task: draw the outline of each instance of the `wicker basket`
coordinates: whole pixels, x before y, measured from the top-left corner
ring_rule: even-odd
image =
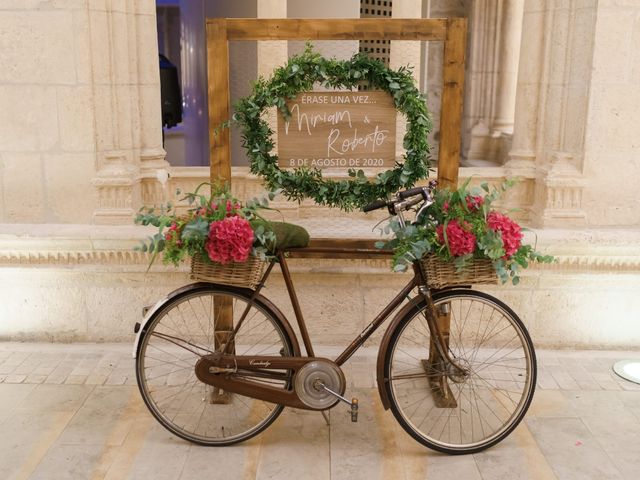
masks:
[[[259,282],[263,274],[265,266],[265,262],[256,257],[250,256],[246,262],[239,263],[221,264],[209,262],[197,256],[191,258],[191,278],[195,280],[254,289]]]
[[[462,272],[457,273],[453,263],[444,261],[435,255],[427,255],[421,260],[423,267],[427,273],[428,283],[431,288],[441,288],[455,286],[477,284],[496,284],[498,280],[495,270],[490,260],[480,259],[473,259]]]

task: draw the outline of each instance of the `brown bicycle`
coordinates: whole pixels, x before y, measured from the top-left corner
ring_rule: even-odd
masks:
[[[144,401],[156,419],[171,432],[186,440],[203,445],[222,446],[244,441],[265,430],[279,415],[285,406],[324,412],[342,402],[350,406],[352,420],[357,422],[358,400],[345,398],[346,382],[341,366],[403,304],[383,334],[377,361],[377,387],[385,410],[389,408],[406,432],[423,445],[448,454],[474,453],[494,445],[509,435],[523,418],[531,402],[536,384],[535,352],[529,334],[518,316],[504,303],[487,294],[466,288],[433,290],[428,287],[427,275],[419,261],[414,266],[414,277],[335,360],[315,356],[287,264],[287,251],[281,251],[268,267],[255,290],[208,283],[195,283],[174,291],[148,311],[142,324],[137,324],[135,349],[137,382]],[[283,313],[260,292],[276,263],[280,264],[306,353],[302,355],[297,336]],[[381,200],[363,208],[367,211],[385,207],[404,224],[403,212],[416,207],[419,216],[432,201],[430,187],[419,187],[402,192],[389,202]]]

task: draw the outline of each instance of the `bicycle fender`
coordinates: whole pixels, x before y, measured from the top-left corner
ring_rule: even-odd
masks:
[[[173,291],[153,305],[145,314],[142,321],[136,325],[136,336],[134,342],[132,355],[134,359],[137,358],[137,354],[140,342],[147,329],[148,324],[163,306],[177,297],[185,294],[193,290],[211,285],[202,281],[184,286]],[[300,356],[300,350],[296,335],[285,316],[282,313],[273,303],[261,295],[257,295],[255,301],[268,309],[277,316],[286,332],[291,339],[295,356]],[[254,292],[248,291],[248,296]]]
[[[141,322],[136,324],[135,328],[136,336],[134,342],[132,355],[134,359],[137,358],[138,346],[143,334],[146,330],[147,325],[156,312],[166,303],[170,301],[175,297],[195,287],[203,285],[202,283],[197,283],[184,286],[170,293],[158,301],[157,303],[147,310]]]
[[[378,390],[382,404],[385,410],[390,409],[390,402],[386,391],[385,386],[388,381],[384,376],[384,366],[386,355],[391,339],[393,333],[402,319],[413,309],[424,300],[421,296],[417,296],[404,306],[395,316],[389,326],[386,330],[381,341],[377,359],[377,365],[376,369]]]

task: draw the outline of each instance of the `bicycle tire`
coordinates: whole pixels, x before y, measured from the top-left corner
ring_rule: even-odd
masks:
[[[469,290],[456,289],[437,292],[432,296],[436,309],[445,313],[449,304],[451,334],[449,338],[450,356],[470,371],[467,377],[444,372],[441,364],[427,361],[429,354],[430,335],[424,315],[426,300],[419,301],[407,311],[399,313],[404,316],[396,321],[384,358],[385,389],[393,414],[404,430],[420,443],[434,450],[449,454],[467,454],[479,452],[496,444],[508,436],[522,420],[532,400],[535,389],[537,372],[535,352],[530,336],[521,320],[507,305],[486,293]]]
[[[138,386],[145,403],[154,417],[170,432],[193,443],[209,446],[225,446],[245,441],[266,429],[282,412],[283,406],[232,393],[227,395],[225,403],[212,403],[221,399],[214,388],[196,379],[194,367],[200,356],[216,350],[215,323],[220,314],[222,305],[233,305],[234,324],[250,300],[251,291],[233,287],[211,284],[197,284],[169,300],[157,310],[147,324],[139,345],[136,360],[136,374]],[[254,301],[245,320],[234,339],[234,348],[238,354],[293,356],[295,349],[287,329],[274,311],[258,297]],[[289,389],[291,381],[290,376],[287,381],[278,383],[284,389]],[[254,380],[267,382],[271,380],[250,378]]]

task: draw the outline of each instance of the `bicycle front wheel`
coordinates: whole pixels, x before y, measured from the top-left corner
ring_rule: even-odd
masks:
[[[137,352],[136,371],[139,389],[147,406],[156,419],[171,432],[189,441],[204,445],[230,445],[250,438],[268,427],[283,410],[283,406],[236,394],[224,392],[200,381],[195,374],[195,364],[203,356],[220,350],[225,342],[229,341],[224,331],[237,324],[241,316],[246,316],[232,341],[234,352],[239,355],[293,356],[292,341],[277,315],[258,299],[251,304],[249,294],[241,289],[215,285],[200,285],[188,290],[170,300],[156,312],[146,328]],[[290,385],[290,376],[281,380],[249,376],[250,381],[267,383],[287,390]]]
[[[528,332],[516,314],[505,304],[485,293],[468,290],[453,290],[435,293],[433,298],[439,321],[449,325],[448,345],[451,358],[467,372],[461,374],[443,361],[435,349],[425,315],[426,301],[419,302],[400,320],[392,335],[385,357],[385,386],[393,414],[405,430],[417,441],[435,450],[450,454],[475,453],[496,444],[507,436],[523,418],[532,400],[536,381],[536,363],[534,349]]]

